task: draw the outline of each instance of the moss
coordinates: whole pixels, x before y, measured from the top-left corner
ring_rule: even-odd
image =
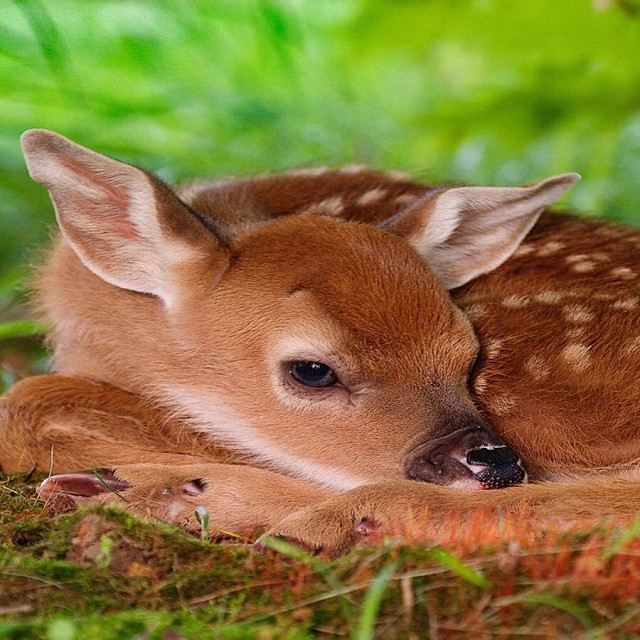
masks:
[[[551,637],[578,637],[588,631],[615,629],[617,637],[638,635],[640,624],[632,614],[640,596],[640,541],[632,537],[612,554],[612,542],[624,535],[604,526],[555,536],[542,534],[534,540],[453,546],[445,551],[424,546],[388,545],[371,549],[355,549],[345,557],[331,562],[312,557],[290,558],[270,552],[258,553],[238,544],[207,544],[167,525],[142,521],[116,507],[96,506],[54,516],[35,502],[34,484],[6,478],[0,481],[3,494],[0,527],[0,638],[44,638],[48,640],[126,638],[176,640],[180,638],[307,639],[322,633],[329,636],[353,636],[360,625],[365,594],[382,569],[393,563],[396,567],[384,590],[376,618],[375,637],[423,637],[428,629],[457,638],[543,633]]]

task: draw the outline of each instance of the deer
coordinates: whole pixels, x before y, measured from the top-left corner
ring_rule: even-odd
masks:
[[[288,173],[188,183],[172,189],[150,173],[80,146],[54,132],[36,129],[23,133],[22,144],[30,176],[49,190],[60,231],[44,264],[34,271],[34,304],[51,327],[52,373],[20,380],[0,402],[0,469],[9,474],[37,469],[50,474],[37,491],[44,502],[62,494],[76,503],[114,501],[135,512],[165,520],[194,533],[201,529],[197,508],[207,509],[210,535],[280,535],[310,549],[338,553],[413,518],[426,540],[442,534],[451,518],[484,509],[492,517],[527,517],[537,523],[632,517],[640,506],[640,388],[640,233],[632,229],[548,209],[580,178],[571,172],[518,187],[423,185],[404,174],[373,171],[361,166],[297,169]]]

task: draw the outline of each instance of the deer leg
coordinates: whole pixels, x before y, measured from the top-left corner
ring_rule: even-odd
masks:
[[[114,387],[77,378],[54,375],[46,375],[26,379],[15,385],[0,401],[0,467],[6,474],[35,469],[57,473],[99,467],[146,462],[173,464],[185,464],[216,459],[216,451],[206,451],[188,432],[137,396]]]
[[[550,483],[532,484],[496,490],[478,491],[459,490],[416,481],[401,481],[361,486],[300,510],[277,525],[268,533],[289,539],[307,548],[338,554],[371,535],[407,537],[416,542],[451,540],[453,531],[458,536],[472,534],[482,537],[492,531],[500,538],[510,537],[515,533],[543,528],[561,529],[578,524],[592,525],[601,521],[631,522],[640,510],[640,482],[611,478],[594,478],[574,483]]]
[[[83,496],[91,496],[92,501],[117,503],[135,514],[158,519],[174,524],[193,533],[201,532],[203,520],[196,517],[196,509],[200,508],[206,510],[209,534],[215,537],[228,536],[251,537],[307,506],[328,498],[334,493],[329,490],[260,468],[227,464],[191,464],[183,465],[147,464],[117,466],[113,473],[107,472],[105,479],[97,478],[95,473],[76,473],[51,476],[40,485],[39,496],[44,502],[63,494],[77,502],[84,502]]]

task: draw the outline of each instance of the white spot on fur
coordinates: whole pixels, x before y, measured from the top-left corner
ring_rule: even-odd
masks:
[[[355,174],[367,172],[368,170],[367,166],[363,164],[349,164],[351,165],[346,165],[340,168],[339,171],[340,173],[349,174]]]
[[[579,373],[585,370],[589,366],[590,362],[589,346],[578,343],[572,343],[563,348],[561,352],[561,358],[572,368],[574,372]]]
[[[560,302],[565,295],[561,292],[553,290],[547,290],[535,295],[534,298],[537,301],[546,304],[555,304]]]
[[[562,311],[565,320],[575,323],[584,323],[591,322],[594,318],[594,314],[585,307],[577,304],[574,304],[565,306]]]
[[[305,177],[311,177],[320,176],[325,174],[331,170],[327,167],[321,166],[322,167],[301,168],[292,170],[288,172],[288,176]]]
[[[580,262],[584,261],[588,259],[588,256],[585,254],[575,254],[573,255],[565,256],[564,261],[569,264],[572,264],[576,262]]]
[[[624,235],[629,232],[627,230],[616,226],[605,225],[595,230],[598,235],[609,238],[618,238]]]
[[[360,196],[357,200],[357,204],[360,206],[367,206],[378,202],[383,199],[387,192],[385,189],[378,188],[374,188]]]
[[[500,415],[510,414],[517,406],[517,402],[515,398],[504,393],[503,395],[493,396],[488,404],[491,410]]]
[[[586,329],[582,326],[573,327],[569,328],[565,331],[565,336],[570,339],[577,339],[582,337],[586,333]]]
[[[310,205],[299,211],[300,215],[319,215],[338,216],[344,211],[344,204],[342,198],[339,196],[334,196]]]
[[[609,253],[602,251],[598,252],[595,252],[591,254],[590,253],[590,258],[594,260],[602,262],[607,261],[609,261],[611,258]]]
[[[540,356],[534,355],[527,359],[524,366],[526,371],[536,380],[541,380],[547,377],[550,373],[550,369],[545,359]]]
[[[408,193],[397,196],[394,200],[394,203],[401,205],[404,205],[414,201],[418,196],[417,194]]]
[[[513,254],[513,256],[517,257],[529,255],[535,251],[535,247],[529,244],[522,244]]]
[[[464,312],[471,322],[479,319],[483,317],[487,314],[487,309],[486,305],[475,303],[465,308]]]
[[[507,297],[502,300],[502,306],[509,308],[520,308],[528,305],[530,302],[529,298],[525,296],[516,295],[512,295]]]
[[[633,279],[637,277],[637,275],[634,271],[627,267],[617,267],[619,268],[612,269],[609,273],[613,276],[624,280],[628,280]]]
[[[480,375],[474,380],[473,385],[474,391],[479,394],[481,394],[485,392],[489,383],[485,375]]]
[[[611,304],[611,308],[618,310],[628,311],[636,308],[638,304],[639,299],[637,297],[634,297],[623,300],[618,300]]]
[[[556,252],[565,247],[565,243],[555,241],[548,242],[538,249],[537,254],[538,256],[543,257],[548,256]]]
[[[405,172],[399,171],[389,171],[384,173],[385,177],[392,181],[399,182],[410,182],[414,180],[411,175]]]
[[[592,297],[597,300],[610,301],[615,299],[617,295],[610,293],[594,293]]]
[[[487,358],[492,359],[497,357],[500,353],[502,349],[504,342],[503,340],[496,339],[496,340],[489,341],[485,347],[485,354]]]
[[[571,270],[577,273],[588,273],[594,271],[597,265],[592,261],[586,260],[587,261],[577,262],[571,266]]]

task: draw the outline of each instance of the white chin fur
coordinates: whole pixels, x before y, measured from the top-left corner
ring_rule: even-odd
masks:
[[[345,491],[371,482],[365,479],[285,451],[277,444],[273,442],[253,426],[249,424],[222,402],[216,400],[211,394],[175,385],[167,386],[162,389],[162,397],[170,397],[182,415],[187,416],[192,429],[210,436],[212,441],[227,446],[231,449],[251,455],[265,467],[339,491]]]

